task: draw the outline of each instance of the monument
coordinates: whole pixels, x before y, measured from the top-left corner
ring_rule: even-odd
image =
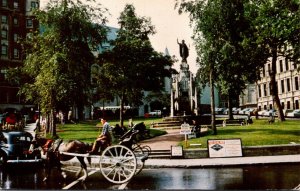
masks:
[[[181,58],[180,69],[179,73],[177,74],[173,74],[172,77],[171,109],[171,117],[175,116],[174,115],[174,114],[179,115],[183,115],[190,114],[194,113],[193,109],[197,108],[197,98],[196,100],[197,95],[196,88],[194,91],[194,81],[193,74],[190,72],[189,67],[187,60],[187,59],[189,55],[189,49],[185,43],[183,39],[180,44],[177,38],[177,43],[179,46],[179,53]]]

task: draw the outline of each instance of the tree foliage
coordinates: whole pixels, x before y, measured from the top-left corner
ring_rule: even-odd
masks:
[[[111,42],[113,49],[103,52],[99,57],[99,63],[102,73],[101,77],[103,82],[109,84],[109,87],[113,94],[119,97],[121,102],[120,119],[121,126],[123,123],[123,110],[124,102],[126,101],[134,106],[140,105],[143,97],[143,90],[159,91],[163,86],[163,78],[166,76],[170,76],[170,71],[165,69],[166,66],[172,66],[172,60],[169,56],[165,56],[157,52],[153,49],[149,40],[149,36],[155,33],[154,26],[151,25],[151,21],[149,18],[136,16],[134,5],[127,4],[124,9],[119,18],[120,30],[118,31],[117,38]]]
[[[282,57],[288,61],[292,61],[295,63],[299,62],[300,23],[300,2],[297,0],[288,0],[283,2],[279,0],[257,1],[249,4],[250,16],[252,22],[251,24],[256,27],[255,33],[254,34],[257,38],[256,43],[260,45],[261,47],[265,47],[264,52],[267,56],[271,62],[271,67],[269,72],[270,78],[270,92],[278,110],[278,116],[279,120],[284,121],[285,119],[282,109],[278,94],[278,88],[276,80],[276,62],[278,57]]]
[[[207,81],[208,75],[211,71],[216,84],[221,88],[222,93],[229,96],[234,95],[239,95],[245,87],[246,83],[252,83],[260,79],[260,70],[270,57],[274,61],[272,65],[276,68],[276,64],[277,54],[281,54],[288,58],[295,60],[299,59],[299,23],[299,1],[289,0],[284,2],[275,0],[262,1],[236,0],[213,0],[209,1],[203,0],[197,1],[182,1],[178,3],[179,7],[179,14],[183,11],[190,13],[191,22],[194,26],[194,36],[197,52],[199,57],[200,69],[199,73],[203,81]],[[276,72],[272,69],[275,73],[271,81],[272,94],[278,108],[282,112],[278,97],[278,93],[275,81],[275,76]],[[281,121],[283,116],[280,115]]]
[[[26,52],[26,58],[23,72],[31,77],[32,81],[27,82],[22,87],[22,92],[26,95],[28,99],[37,100],[43,110],[47,113],[51,112],[52,116],[52,120],[54,120],[54,112],[59,110],[68,111],[70,106],[76,106],[79,110],[79,116],[82,117],[83,106],[87,103],[90,95],[90,66],[95,60],[92,51],[96,49],[99,44],[106,39],[106,30],[101,24],[95,24],[95,21],[105,22],[105,18],[103,15],[104,10],[100,8],[94,7],[88,4],[84,4],[78,0],[74,1],[70,0],[51,0],[45,9],[36,11],[35,15],[39,22],[41,32],[37,31],[27,38],[23,45]],[[52,135],[55,135],[55,127],[53,127]]]

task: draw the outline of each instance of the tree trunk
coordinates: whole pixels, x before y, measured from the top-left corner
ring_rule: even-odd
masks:
[[[231,98],[232,96],[230,90],[229,90],[227,99],[229,100],[227,100],[228,104],[228,117],[229,119],[233,119],[232,106],[232,102]]]
[[[213,135],[217,135],[217,131],[215,123],[215,108],[214,93],[214,87],[213,74],[213,70],[211,67],[210,72],[210,80],[211,96],[211,124],[213,132]]]
[[[278,49],[274,48],[272,50],[272,69],[269,73],[270,77],[270,86],[272,98],[277,107],[278,113],[278,119],[281,121],[285,121],[285,115],[284,117],[283,111],[278,94],[278,87],[276,81],[276,68],[277,54],[277,50]]]
[[[50,114],[50,126],[52,126],[51,131],[52,129],[51,133],[52,137],[56,137],[56,124],[54,118],[55,120],[55,114],[53,109],[51,109]]]
[[[124,93],[122,93],[120,101],[120,126],[123,127],[124,123],[123,115],[124,105]]]

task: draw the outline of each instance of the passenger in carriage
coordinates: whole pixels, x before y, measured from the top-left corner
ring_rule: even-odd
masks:
[[[108,122],[103,118],[102,117],[101,122],[103,126],[101,134],[98,136],[94,143],[92,147],[92,150],[88,153],[91,154],[98,154],[99,147],[102,150],[111,145],[111,140],[112,142],[111,136],[109,132],[110,126]]]

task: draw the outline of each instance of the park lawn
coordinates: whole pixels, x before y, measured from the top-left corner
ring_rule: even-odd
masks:
[[[244,126],[240,126],[234,125],[236,126],[217,127],[217,135],[212,135],[212,131],[210,129],[204,136],[203,134],[200,138],[188,139],[188,144],[201,144],[200,148],[207,148],[207,139],[234,139],[236,138],[241,139],[242,146],[249,146],[270,145],[291,144],[291,142],[300,144],[300,120],[289,120],[282,122],[278,122],[277,120],[272,124],[268,124],[267,119],[259,119],[255,120],[253,124]],[[185,147],[185,143],[184,141],[179,144]]]
[[[102,130],[102,126],[99,120],[89,120],[85,121],[80,121],[79,123],[75,124],[63,124],[65,125],[59,124],[57,126],[57,133],[58,137],[63,139],[66,140],[78,140],[89,143],[95,141],[96,137],[100,134]],[[149,129],[152,122],[156,122],[161,121],[161,118],[135,118],[137,119],[133,119],[133,123],[136,124],[142,122],[144,122],[147,128]],[[153,137],[161,135],[166,134],[166,131],[157,130],[153,129],[150,129],[150,136]],[[119,123],[119,120],[110,120],[108,121],[111,126],[114,126]],[[128,128],[128,125],[129,121],[124,121],[124,126]]]

